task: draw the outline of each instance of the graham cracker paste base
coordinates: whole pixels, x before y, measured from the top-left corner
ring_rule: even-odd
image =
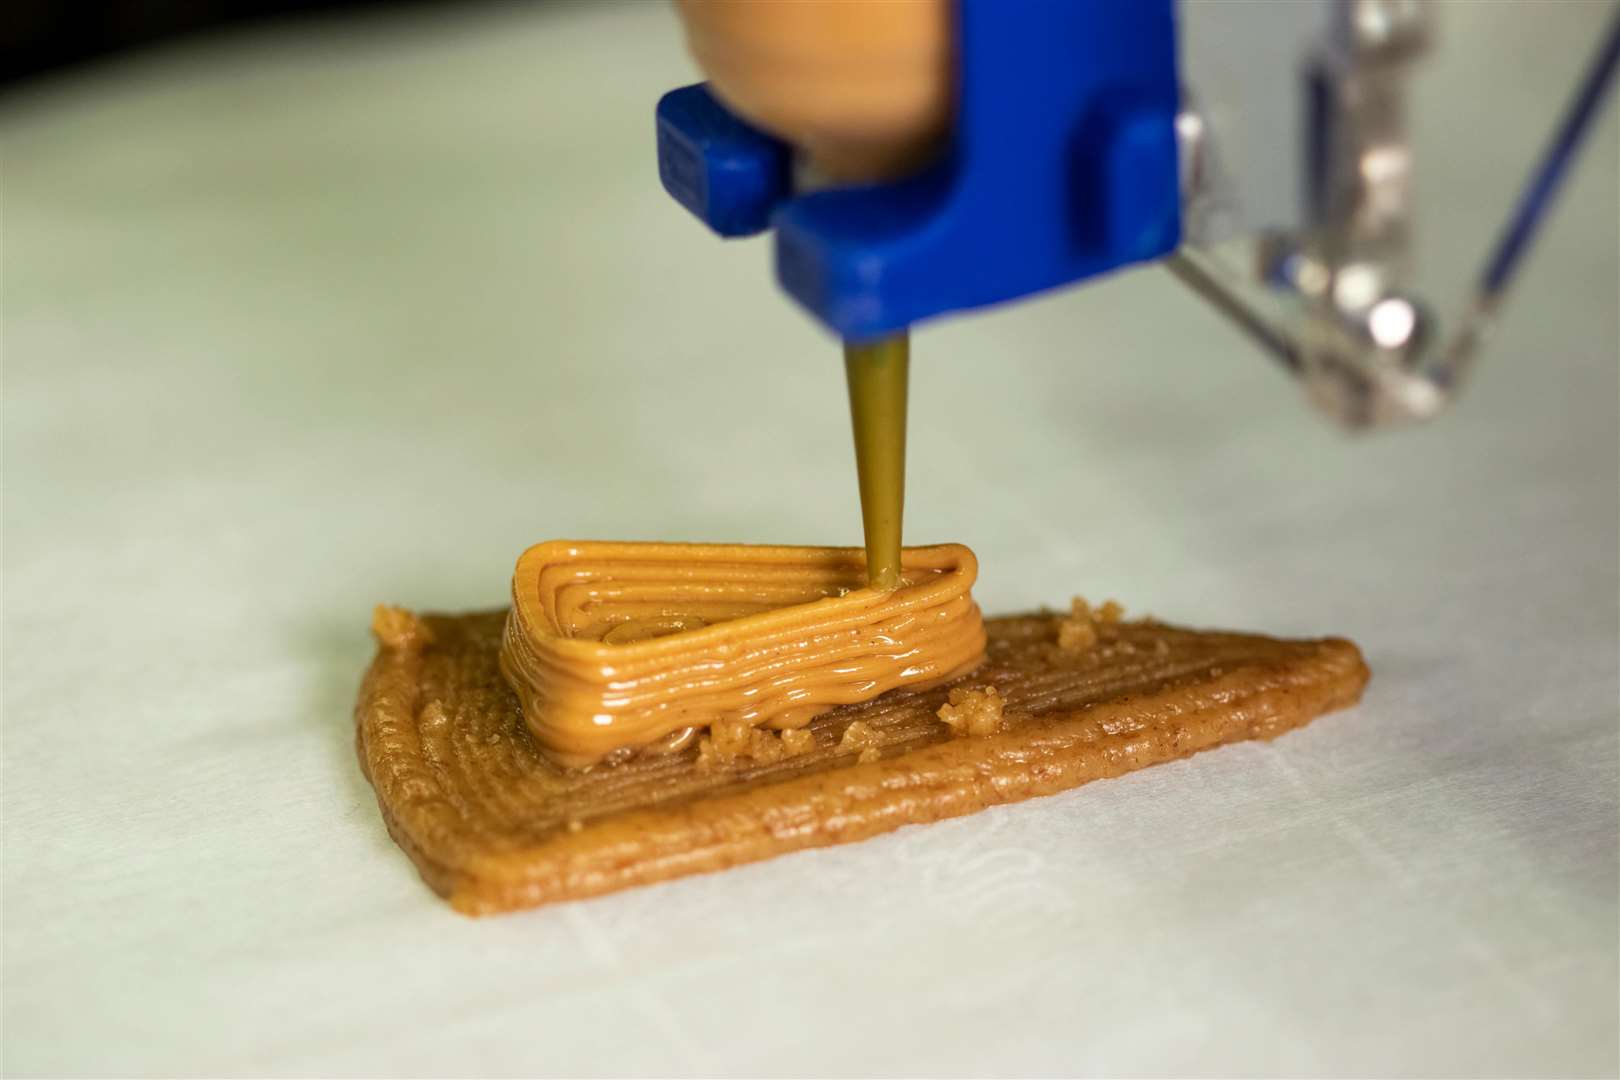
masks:
[[[391,834],[416,864],[424,880],[463,914],[481,915],[586,897],[814,847],[857,841],[877,834],[1059,791],[1244,739],[1269,739],[1358,700],[1370,674],[1355,644],[1342,639],[1282,640],[1254,635],[1186,630],[1154,622],[1081,622],[1057,613],[989,619],[986,663],[950,686],[921,692],[893,691],[871,702],[835,708],[810,722],[814,746],[766,762],[699,760],[698,749],[584,770],[562,769],[539,752],[497,664],[506,611],[444,617],[383,610],[375,627],[382,646],[364,679],[356,709],[358,753]],[[994,687],[1002,704],[998,730],[974,736],[938,718],[951,689]]]

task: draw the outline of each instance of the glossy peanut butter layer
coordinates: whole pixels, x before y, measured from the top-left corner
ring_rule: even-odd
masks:
[[[950,684],[919,692],[895,691],[867,703],[833,708],[793,735],[810,745],[787,752],[718,762],[695,747],[583,771],[561,767],[543,752],[499,668],[505,612],[422,617],[381,608],[374,625],[381,647],[362,684],[356,711],[358,752],[390,831],[429,885],[465,914],[484,914],[585,897],[877,834],[1058,791],[1244,739],[1271,738],[1358,700],[1369,675],[1355,644],[1342,640],[1281,640],[1247,634],[1193,631],[1150,622],[1117,622],[1106,607],[1095,616],[1077,605],[1074,614],[988,619],[988,653],[982,667]]]
[[[867,588],[864,552],[854,548],[551,541],[523,553],[513,576],[513,603],[500,655],[501,667],[520,702],[536,746],[559,764],[581,768],[641,751],[681,751],[712,725],[795,729],[831,707],[867,701],[896,688],[924,689],[957,678],[981,663],[985,645],[983,620],[970,592],[978,567],[970,550],[957,544],[910,548],[902,552],[903,583],[892,591]]]

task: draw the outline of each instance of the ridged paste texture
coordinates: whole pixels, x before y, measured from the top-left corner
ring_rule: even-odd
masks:
[[[964,675],[981,662],[986,644],[983,620],[970,592],[978,568],[971,550],[957,544],[908,548],[902,558],[905,584],[890,592],[865,588],[864,552],[855,548],[550,541],[530,549],[519,559],[513,578],[513,607],[505,628],[500,663],[539,747],[559,763],[579,768],[640,751],[668,752],[686,747],[700,730],[722,721],[780,729],[797,729],[828,708],[868,701],[894,688],[929,688]]]

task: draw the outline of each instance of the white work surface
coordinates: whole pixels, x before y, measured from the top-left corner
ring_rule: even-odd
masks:
[[[1618,116],[1611,103],[1466,399],[1431,428],[1351,441],[1317,422],[1286,378],[1157,269],[922,330],[915,341],[908,538],[976,547],[984,609],[1004,613],[1083,594],[1182,622],[1355,638],[1375,671],[1363,704],[1268,745],[1242,745],[1027,804],[606,898],[474,922],[450,912],[388,838],[352,750],[351,702],[373,648],[365,628],[375,601],[449,611],[502,604],[519,550],[553,536],[857,543],[858,516],[838,350],[774,289],[766,241],[720,244],[664,196],[654,174],[652,107],[658,93],[694,77],[666,7],[433,7],[196,42],[42,82],[4,103],[4,1061],[7,1074],[1229,1073],[1616,1074],[1617,1061],[1617,568]],[[1421,82],[1423,242],[1436,281],[1479,255],[1595,39],[1609,4],[1452,5],[1441,57]]]

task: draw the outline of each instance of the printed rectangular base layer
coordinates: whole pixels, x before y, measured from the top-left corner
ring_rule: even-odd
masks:
[[[421,617],[383,608],[374,627],[382,646],[365,678],[356,710],[358,751],[390,832],[433,888],[466,914],[487,914],[593,895],[837,843],[1051,793],[1239,740],[1273,737],[1359,699],[1369,673],[1355,644],[1339,639],[1289,641],[1244,634],[1192,631],[1151,622],[1081,622],[1057,614],[986,619],[989,642],[985,665],[949,686],[918,692],[900,690],[863,704],[839,707],[812,720],[813,748],[764,763],[699,761],[697,749],[581,771],[559,767],[539,751],[497,663],[506,612]],[[937,716],[952,688],[996,688],[1003,716],[994,733],[965,736]]]

